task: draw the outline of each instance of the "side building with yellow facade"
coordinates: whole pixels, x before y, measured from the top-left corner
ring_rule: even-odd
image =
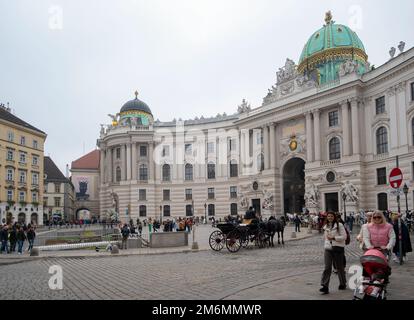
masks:
[[[43,184],[44,168],[44,145],[47,135],[43,132],[12,114],[10,108],[0,105],[0,217],[2,223],[11,223],[18,222],[27,224],[32,223],[38,225],[43,225],[43,194],[44,188]]]

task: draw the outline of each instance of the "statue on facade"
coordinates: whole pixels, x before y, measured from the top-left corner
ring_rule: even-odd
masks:
[[[391,47],[390,51],[389,52],[391,59],[394,58],[396,52],[396,48],[395,47]]]
[[[245,99],[243,99],[242,102],[242,104],[238,106],[238,110],[237,108],[239,114],[250,111],[251,109],[250,103],[249,105]]]
[[[405,46],[405,42],[404,41],[400,41],[400,44],[399,42],[398,48],[401,54],[404,50]]]
[[[307,206],[316,206],[318,205],[319,193],[318,188],[312,183],[306,185],[304,198]]]
[[[273,199],[273,195],[272,193],[265,190],[263,191],[264,199],[263,203],[262,208],[268,210],[273,210],[274,206]]]
[[[346,196],[346,201],[353,202],[357,202],[358,200],[358,190],[353,184],[348,181],[347,180],[340,190],[341,194],[345,194]]]
[[[281,83],[291,80],[296,76],[296,66],[293,60],[287,58],[285,64],[286,65],[282,68],[279,68],[279,71],[276,73],[277,77],[277,82],[278,84]]]
[[[105,133],[105,131],[104,124],[99,125],[101,126],[100,135],[104,135]]]
[[[347,59],[349,60],[345,60],[339,67],[339,71],[338,72],[341,77],[354,72],[357,71],[357,67],[358,65],[356,61]]]
[[[243,209],[247,209],[248,207],[248,202],[244,195],[241,193],[239,194],[240,202],[240,207]]]

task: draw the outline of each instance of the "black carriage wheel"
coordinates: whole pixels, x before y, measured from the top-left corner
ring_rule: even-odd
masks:
[[[234,253],[240,250],[241,246],[241,233],[237,230],[233,230],[227,234],[226,241],[226,246],[228,250],[229,251],[233,253]]]
[[[220,231],[215,231],[213,232],[212,232],[209,238],[209,244],[212,250],[216,251],[220,251],[223,249],[225,242],[225,235]]]
[[[259,248],[265,248],[267,246],[268,242],[267,235],[263,231],[259,231],[257,235],[257,244]]]

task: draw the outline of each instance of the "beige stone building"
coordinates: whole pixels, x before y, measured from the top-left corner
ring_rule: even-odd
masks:
[[[112,117],[112,123],[102,127],[98,141],[100,152],[99,179],[99,206],[101,215],[116,211],[123,220],[147,217],[221,216],[244,213],[248,206],[253,206],[264,215],[302,212],[305,208],[312,212],[323,211],[357,211],[363,209],[397,209],[396,196],[388,182],[389,171],[395,166],[397,157],[407,185],[409,210],[414,207],[414,48],[406,51],[403,43],[390,52],[390,59],[377,68],[371,67],[363,43],[349,27],[334,22],[328,13],[324,25],[312,34],[306,43],[298,63],[288,58],[276,74],[276,82],[269,90],[261,105],[253,109],[244,99],[234,114],[183,121],[177,120],[166,122],[155,121],[149,106],[137,97],[126,103]],[[404,194],[400,206],[405,209]]]
[[[39,225],[43,225],[43,175],[44,171],[43,167],[44,145],[47,135],[43,132],[12,114],[10,109],[1,104],[0,109],[0,213],[1,221],[9,223],[15,222],[32,223]]]

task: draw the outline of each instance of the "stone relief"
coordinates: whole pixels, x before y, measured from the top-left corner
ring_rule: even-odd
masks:
[[[346,75],[351,74],[357,71],[358,64],[356,61],[350,60],[345,60],[339,67],[339,76],[341,76],[341,77]]]
[[[273,210],[274,208],[273,195],[272,193],[267,191],[268,190],[263,190],[264,201],[263,202],[262,208],[268,210]]]
[[[250,104],[247,103],[245,99],[243,99],[242,102],[242,104],[238,106],[238,110],[237,108],[238,114],[240,114],[251,111],[251,107]]]
[[[349,202],[357,202],[359,198],[358,197],[358,189],[350,182],[348,181],[347,180],[341,188],[340,191],[341,194],[345,194],[346,196],[346,201]]]
[[[285,64],[285,66],[281,68],[278,69],[280,70],[276,73],[277,77],[277,84],[283,83],[293,79],[297,76],[296,66],[293,60],[287,58]]]
[[[304,198],[306,202],[306,206],[309,207],[314,207],[318,206],[319,195],[319,191],[317,187],[312,183],[306,185]]]

